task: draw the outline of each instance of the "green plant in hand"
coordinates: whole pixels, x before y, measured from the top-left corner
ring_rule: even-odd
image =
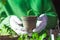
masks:
[[[37,12],[38,11],[34,11],[31,9],[27,11],[27,16],[37,16],[37,14],[33,12]]]

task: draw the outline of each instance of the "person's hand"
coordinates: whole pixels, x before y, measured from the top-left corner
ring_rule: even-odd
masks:
[[[47,18],[46,14],[42,14],[38,17],[37,21],[35,30],[34,28],[33,31],[34,32],[35,32],[39,33],[46,28],[48,18],[47,20]]]
[[[27,34],[26,29],[25,28],[20,25],[22,25],[22,21],[16,16],[15,17],[14,15],[10,17],[10,23],[11,27],[10,28],[15,31],[18,35],[23,34]]]
[[[18,35],[21,34],[27,34],[27,32],[25,28],[20,25],[23,24],[21,20],[17,17],[15,16],[11,16],[10,21],[11,29],[13,29]],[[44,29],[45,29],[47,22],[47,16],[45,14],[41,14],[38,18],[37,20],[36,27],[37,28],[35,28],[31,31],[39,33]]]

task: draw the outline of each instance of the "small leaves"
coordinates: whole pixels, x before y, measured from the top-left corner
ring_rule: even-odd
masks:
[[[0,31],[0,36],[3,35],[3,36],[6,35],[11,35],[13,38],[16,34],[17,35],[14,31],[7,26],[6,25],[2,25]]]
[[[17,39],[19,40],[23,40],[23,35],[19,35],[21,36]]]
[[[39,36],[38,37],[38,32],[37,34],[36,32],[32,34],[32,38],[38,40]]]
[[[27,16],[29,16],[29,15],[32,10],[31,8],[28,12],[27,10]]]
[[[0,31],[0,35],[9,35],[9,31],[8,30],[5,26],[6,25],[3,25],[1,30]]]
[[[43,34],[43,36],[42,36],[37,33],[33,33],[31,37],[29,38],[28,34],[20,35],[21,36],[17,39],[20,40],[42,40],[42,37],[47,35]],[[43,37],[43,39],[44,39],[44,38]]]

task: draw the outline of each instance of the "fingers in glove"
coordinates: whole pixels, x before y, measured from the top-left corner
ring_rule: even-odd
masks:
[[[22,21],[16,16],[11,16],[12,21],[13,20],[18,24],[22,24]]]
[[[37,20],[36,27],[37,28],[33,29],[33,32],[38,32],[38,33],[42,31],[44,28],[45,30],[45,28],[47,24],[47,16],[45,14],[41,14],[38,18]]]

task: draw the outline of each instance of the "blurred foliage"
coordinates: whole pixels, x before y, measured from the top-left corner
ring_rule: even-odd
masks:
[[[32,33],[32,35],[33,36],[29,37],[28,34],[24,34],[24,35],[21,34],[18,39],[19,40],[44,40],[47,36],[47,34],[45,33],[41,35],[40,35],[37,33]],[[60,40],[60,35],[56,37],[56,40]],[[50,40],[51,40],[51,39],[50,35],[47,39]]]
[[[46,33],[42,34],[42,35],[41,37],[38,33],[34,32],[33,34],[32,32],[32,36],[28,36],[28,34],[20,35],[21,36],[17,39],[20,40],[44,40],[42,39],[46,38],[47,34]]]
[[[59,34],[56,38],[56,40],[60,40],[60,36]]]
[[[5,25],[4,24],[0,30],[0,36],[4,35],[2,36],[7,35],[15,36],[16,34],[12,29]]]

